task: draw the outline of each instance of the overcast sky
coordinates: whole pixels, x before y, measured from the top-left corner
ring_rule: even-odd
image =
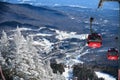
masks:
[[[10,2],[13,3],[29,3],[35,5],[39,5],[37,4],[44,5],[49,5],[47,6],[58,5],[65,6],[74,5],[88,7],[93,8],[97,8],[99,1],[100,0],[5,0]],[[119,8],[119,6],[117,5],[120,5],[116,2],[105,2],[103,6],[103,8]]]

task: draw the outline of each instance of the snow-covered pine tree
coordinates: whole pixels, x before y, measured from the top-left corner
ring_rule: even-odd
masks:
[[[0,41],[0,64],[2,68],[5,75],[8,75],[10,73],[10,74],[13,74],[10,72],[11,67],[10,66],[11,66],[10,61],[11,61],[10,59],[11,59],[11,52],[10,52],[11,47],[9,42],[8,36],[7,35],[6,32],[4,32],[4,31],[2,32],[2,36]],[[9,76],[7,76],[7,78],[6,79],[8,79],[10,77],[10,75]],[[5,77],[6,77],[6,76]]]
[[[31,36],[30,37],[27,37],[28,53],[29,53],[28,55],[29,55],[29,57],[31,57],[29,58],[30,60],[29,60],[30,62],[29,62],[30,64],[29,65],[30,65],[29,71],[31,72],[32,76],[31,77],[35,77],[36,78],[36,80],[42,80],[44,75],[44,71],[43,70],[45,70],[43,69],[44,67],[43,67],[43,63],[41,62],[41,59],[39,57],[38,53],[37,53],[37,49],[33,46],[33,37]],[[31,59],[30,58],[31,58]]]
[[[3,66],[4,66],[4,69],[8,67],[5,67],[6,66],[10,65],[9,64],[10,59],[11,55],[10,57],[11,53],[10,50],[11,48],[8,37],[5,31],[2,31],[2,36],[0,40],[0,47],[1,57],[3,60],[4,65],[0,65]]]
[[[23,36],[21,33],[20,29],[17,27],[16,31],[13,38],[14,44],[12,45],[15,45],[14,49],[15,47],[15,52],[13,53],[14,55],[14,59],[12,61],[12,66],[15,73],[13,77],[15,79],[19,77],[19,78],[23,78],[27,76],[25,75],[30,73],[27,72],[27,70],[29,67],[29,65],[25,63],[28,63],[26,62],[26,58],[28,58],[26,53],[27,53],[28,50],[25,38]]]
[[[55,74],[52,72],[52,68],[50,66],[50,62],[51,61],[47,60],[43,62],[44,64],[44,68],[46,76],[45,74],[45,80],[49,80],[53,79]]]
[[[2,55],[0,51],[0,64],[1,66],[5,65],[5,60]]]
[[[20,30],[17,26],[17,30],[14,36],[14,42],[16,46],[15,49],[16,47],[16,51],[14,52],[15,58],[13,62],[14,66],[15,73],[14,76],[14,80],[22,78],[22,79],[27,80],[44,80],[46,76],[45,72],[46,73],[44,66],[45,66],[40,59],[38,53],[37,54],[37,49],[34,47],[32,43],[33,43],[33,38],[31,37],[27,37],[27,39],[26,41],[24,37],[23,36],[23,34],[22,36]]]
[[[43,80],[44,72],[43,74],[44,67],[43,69],[42,63],[40,63],[37,52],[36,48],[32,45],[33,40],[31,36],[30,39],[28,36],[26,41],[26,39],[25,39],[21,33],[20,29],[17,27],[16,32],[14,35],[14,43],[16,47],[15,46],[16,51],[14,53],[15,57],[13,61],[12,61],[14,65],[14,71],[15,69],[14,73],[15,72],[14,76],[14,80],[17,80],[23,78],[21,79],[28,80]]]
[[[9,51],[8,52],[9,48],[9,43],[8,38],[6,32],[4,32],[3,30],[2,35],[0,42],[0,51],[3,56],[3,57],[7,56],[7,55]]]

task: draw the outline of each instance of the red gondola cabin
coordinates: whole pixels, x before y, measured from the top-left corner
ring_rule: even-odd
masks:
[[[110,48],[107,53],[107,59],[110,60],[118,60],[119,56],[118,54],[118,50],[114,48]]]
[[[102,39],[101,35],[100,35],[96,33],[91,33],[93,34],[89,34],[87,40],[88,46],[92,48],[98,48],[102,46]]]

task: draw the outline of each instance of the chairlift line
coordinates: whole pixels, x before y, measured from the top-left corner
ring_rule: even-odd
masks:
[[[92,23],[94,19],[92,16],[90,19],[90,32],[93,33],[92,27]]]

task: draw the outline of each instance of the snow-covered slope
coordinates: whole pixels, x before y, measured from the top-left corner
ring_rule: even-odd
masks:
[[[95,71],[97,72],[95,72],[99,78],[104,78],[106,80],[117,80],[112,76],[111,75],[104,73]]]
[[[60,31],[56,30],[56,33],[59,34],[55,37],[59,39],[59,40],[63,40],[69,38],[77,38],[81,40],[83,39],[84,40],[87,38],[88,34],[76,34],[76,32],[71,32],[69,33],[64,31]]]

